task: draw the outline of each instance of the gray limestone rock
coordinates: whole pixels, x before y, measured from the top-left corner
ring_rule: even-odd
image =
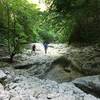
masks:
[[[73,83],[78,87],[84,91],[91,94],[96,95],[94,96],[100,97],[100,75],[95,75],[97,76],[91,76],[79,78],[74,80]]]

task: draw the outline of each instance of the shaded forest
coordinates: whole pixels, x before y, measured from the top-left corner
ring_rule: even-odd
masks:
[[[12,62],[12,60],[14,55],[20,52],[21,52],[24,47],[25,44],[35,42],[41,42],[45,41],[59,43],[66,43],[70,44],[74,43],[79,44],[88,44],[88,45],[100,42],[100,1],[98,0],[51,0],[45,0],[45,4],[47,5],[47,9],[45,11],[41,11],[39,7],[35,4],[33,4],[29,2],[26,0],[1,0],[0,3],[0,44],[6,47],[9,53]]]

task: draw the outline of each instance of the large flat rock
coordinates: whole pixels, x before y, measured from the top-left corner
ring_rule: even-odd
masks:
[[[73,83],[78,87],[84,91],[88,93],[92,94],[96,96],[99,96],[100,98],[100,75],[95,75],[97,76],[91,76],[79,78],[74,80]]]

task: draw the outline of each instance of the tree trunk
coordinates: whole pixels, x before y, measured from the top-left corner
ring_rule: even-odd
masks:
[[[8,51],[10,55],[11,50],[10,43],[10,11],[7,3],[6,5],[7,17],[7,40],[8,44],[7,42],[8,47]]]

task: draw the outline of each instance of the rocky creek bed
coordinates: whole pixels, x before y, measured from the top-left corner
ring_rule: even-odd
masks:
[[[20,54],[16,56],[17,62],[13,64],[2,64],[1,67],[5,66],[4,67],[6,68],[1,68],[0,73],[0,100],[50,100],[48,99],[53,100],[99,100],[99,98],[97,98],[90,94],[90,92],[84,91],[86,92],[81,91],[88,88],[90,89],[87,90],[91,91],[91,89],[89,88],[95,88],[96,87],[99,80],[95,82],[95,85],[92,85],[94,84],[93,79],[97,80],[97,77],[91,79],[91,83],[92,83],[91,87],[90,86],[90,82],[86,81],[87,77],[86,79],[79,79],[74,81],[74,79],[80,77],[84,75],[80,73],[73,70],[73,66],[76,64],[74,60],[73,60],[76,56],[75,55],[73,56],[74,51],[78,56],[78,52],[75,51],[77,49],[72,49],[72,47],[67,47],[67,49],[65,44],[49,44],[48,54],[44,55],[44,50],[42,44],[38,44],[37,42],[36,47],[37,45],[36,54],[37,55],[31,54],[31,45],[26,49],[23,52],[23,54]],[[85,84],[85,88],[81,90],[78,88],[83,87],[84,87]],[[80,54],[80,49],[78,49],[77,50]],[[90,52],[88,49],[86,53]],[[73,57],[73,59],[71,57],[72,55]],[[93,89],[93,92],[95,92]],[[99,91],[99,90],[100,89],[96,90]],[[86,84],[87,82],[87,86]]]
[[[72,82],[64,82],[60,84],[57,83],[57,82],[46,79],[44,79],[42,80],[32,76],[26,75],[27,76],[21,75],[17,75],[17,77],[12,69],[7,69],[5,70],[0,70],[0,80],[2,81],[0,85],[0,100],[50,100],[48,99],[53,100],[99,100],[99,99],[89,94],[85,93],[81,90],[76,87],[75,86]]]

